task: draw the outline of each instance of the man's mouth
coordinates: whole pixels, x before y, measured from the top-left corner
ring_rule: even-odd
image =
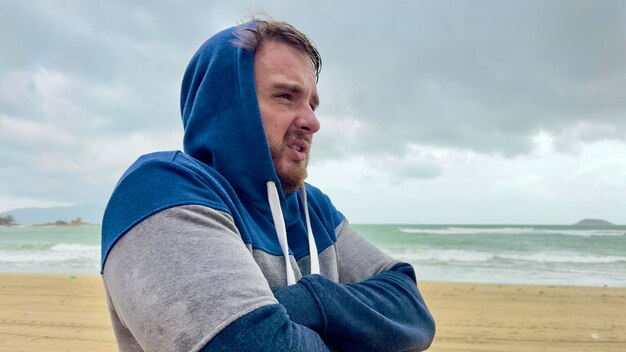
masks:
[[[299,152],[303,151],[303,148],[301,146],[297,145],[293,145],[291,146],[290,147],[290,148],[295,150]]]
[[[292,153],[295,160],[301,161],[306,159],[307,155],[306,153],[308,149],[308,142],[305,141],[300,139],[292,139],[287,145],[288,148],[294,151],[293,153]]]

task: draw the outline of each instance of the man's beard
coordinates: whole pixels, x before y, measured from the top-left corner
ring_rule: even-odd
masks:
[[[311,137],[296,133],[295,136],[293,134],[285,137],[285,139],[277,142],[272,140],[268,137],[268,142],[273,163],[278,177],[281,183],[282,188],[285,195],[295,192],[298,188],[302,186],[308,174],[307,171],[309,156]],[[297,138],[309,141],[309,147],[304,165],[303,167],[292,165],[288,165],[288,167],[283,167],[281,161],[285,158],[284,154],[288,152],[285,140],[289,140],[292,138]]]

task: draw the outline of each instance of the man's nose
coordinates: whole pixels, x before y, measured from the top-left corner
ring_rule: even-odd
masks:
[[[320,123],[316,116],[314,110],[310,107],[306,107],[301,113],[299,117],[295,120],[295,125],[299,130],[306,131],[306,133],[313,134],[320,130]]]

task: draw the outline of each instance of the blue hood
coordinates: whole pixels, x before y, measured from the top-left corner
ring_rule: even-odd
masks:
[[[275,171],[264,131],[257,99],[254,78],[254,54],[233,44],[237,27],[232,27],[217,34],[204,43],[193,57],[186,70],[182,84],[181,97],[181,111],[185,130],[184,141],[184,152],[212,167],[228,180],[241,198],[254,203],[261,203],[263,208],[267,203],[266,196],[258,189],[264,189],[266,182],[271,180],[280,185],[279,180]],[[281,199],[286,199],[279,186]]]

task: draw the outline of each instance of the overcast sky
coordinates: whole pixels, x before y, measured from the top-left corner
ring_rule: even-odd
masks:
[[[259,10],[295,25],[312,38],[322,54],[323,66],[318,88],[322,103],[317,113],[323,127],[315,137],[308,181],[321,188],[353,223],[571,224],[583,218],[599,218],[626,225],[626,1],[297,1],[141,1],[46,1],[0,2],[0,212],[19,207],[67,205],[86,202],[106,202],[118,178],[139,155],[153,151],[182,149],[182,127],[179,110],[179,88],[184,68],[199,45],[217,31],[237,23],[248,14]]]

